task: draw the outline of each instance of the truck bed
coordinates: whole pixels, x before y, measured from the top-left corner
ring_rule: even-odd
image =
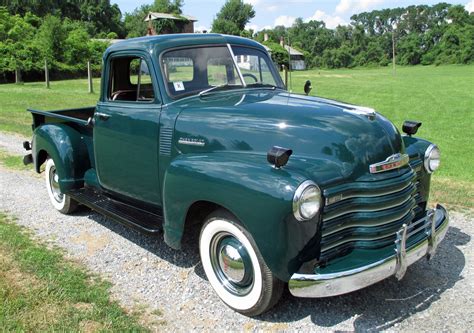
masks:
[[[33,130],[39,126],[45,123],[73,123],[82,125],[87,126],[89,118],[93,117],[95,110],[95,106],[91,107],[72,109],[66,109],[50,111],[44,111],[40,110],[28,109],[27,111],[31,112],[33,116]]]

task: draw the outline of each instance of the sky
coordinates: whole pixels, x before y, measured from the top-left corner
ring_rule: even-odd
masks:
[[[247,26],[255,31],[273,27],[278,25],[291,26],[296,17],[300,17],[307,21],[312,19],[325,21],[328,28],[333,28],[340,24],[346,24],[350,22],[350,17],[356,13],[378,9],[424,4],[429,5],[444,2],[463,5],[469,12],[474,12],[474,0],[434,0],[399,0],[395,1],[381,0],[275,0],[244,0],[244,2],[252,4],[256,12],[255,16]],[[225,2],[225,0],[207,0],[203,1],[195,0],[184,0],[183,14],[194,16],[199,21],[195,23],[195,31],[209,30],[216,14]],[[112,0],[111,3],[117,3],[123,13],[132,11],[139,5],[152,3],[154,0]]]

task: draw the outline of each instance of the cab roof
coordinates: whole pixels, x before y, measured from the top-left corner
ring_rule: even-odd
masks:
[[[258,42],[245,38],[235,36],[218,34],[169,34],[167,35],[150,36],[128,39],[114,44],[109,47],[104,54],[104,59],[111,52],[130,50],[140,50],[148,52],[155,52],[159,54],[164,50],[184,46],[207,45],[222,45],[229,44],[255,47],[265,51],[265,48]]]

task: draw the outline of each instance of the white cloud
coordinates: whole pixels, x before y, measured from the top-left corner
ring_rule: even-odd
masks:
[[[472,0],[465,5],[465,9],[470,13],[474,13],[474,0]]]
[[[340,0],[339,4],[336,7],[336,13],[341,14],[349,13],[353,13],[359,11],[364,11],[376,6],[385,2],[387,2],[387,0]]]
[[[274,26],[280,26],[291,27],[296,19],[295,17],[284,15],[280,15],[282,16],[277,17],[274,22]]]
[[[326,25],[327,28],[332,29],[336,28],[339,25],[347,25],[347,24],[344,19],[339,16],[333,16],[326,14],[324,11],[318,10],[310,17],[305,19],[305,22],[308,22],[312,20],[320,21],[324,21]]]
[[[261,30],[259,26],[260,25],[254,24],[250,24],[250,23],[245,26],[246,31],[247,30],[254,30],[252,31],[256,32]]]
[[[244,3],[247,3],[253,5],[251,6],[255,6],[260,3],[260,0],[244,0]]]

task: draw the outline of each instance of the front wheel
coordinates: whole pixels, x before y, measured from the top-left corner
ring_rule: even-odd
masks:
[[[283,283],[274,276],[264,261],[251,235],[237,222],[235,217],[225,211],[221,210],[209,216],[201,231],[200,240],[200,254],[204,270],[210,283],[222,301],[235,310],[249,316],[256,316],[268,310],[278,302],[283,292]]]
[[[60,212],[64,214],[69,214],[76,210],[77,206],[77,202],[67,195],[62,193],[59,187],[59,177],[57,173],[55,164],[53,159],[49,158],[46,163],[45,171],[46,179],[46,186],[50,200],[53,206]]]

